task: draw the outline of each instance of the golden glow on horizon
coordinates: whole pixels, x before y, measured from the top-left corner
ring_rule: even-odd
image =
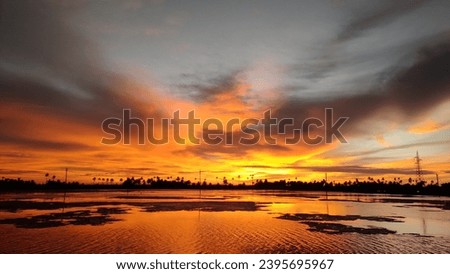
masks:
[[[131,176],[149,178],[156,176],[166,178],[170,176],[194,180],[198,180],[198,170],[204,170],[202,178],[212,183],[221,182],[225,176],[229,183],[237,184],[243,182],[247,184],[258,179],[274,180],[278,179],[311,181],[324,179],[324,172],[316,172],[312,167],[326,167],[353,165],[354,157],[345,155],[331,157],[322,155],[345,145],[337,143],[313,146],[304,144],[294,145],[264,146],[263,148],[225,147],[210,148],[203,144],[198,146],[193,144],[180,145],[173,142],[160,146],[150,145],[140,146],[136,144],[108,146],[100,144],[102,133],[99,120],[98,126],[88,125],[73,117],[56,117],[50,112],[33,105],[20,104],[16,102],[3,102],[0,113],[10,124],[11,135],[34,141],[30,143],[17,144],[7,142],[0,144],[1,151],[8,152],[0,155],[0,159],[3,163],[1,171],[4,177],[32,179],[42,183],[45,179],[44,174],[56,175],[58,179],[64,178],[64,169],[69,167],[69,181],[76,180],[85,183],[91,183],[93,177],[113,178],[117,184],[120,178],[124,179]],[[148,90],[141,86],[133,83],[125,83],[126,96],[132,96],[132,90],[138,90],[134,95],[145,99],[133,98],[126,99],[141,113],[156,112],[160,115],[169,117],[175,110],[180,110],[180,116],[185,118],[190,110],[195,110],[196,116],[203,121],[208,118],[215,118],[225,121],[235,118],[262,118],[263,112],[270,107],[269,102],[262,102],[251,104],[244,98],[251,98],[252,84],[241,81],[231,90],[222,91],[197,103],[161,94],[154,90]],[[338,172],[329,172],[330,181],[341,181],[354,178],[383,177],[390,179],[401,175],[391,174],[367,175]],[[410,133],[426,133],[441,130],[443,125],[429,119],[408,129]],[[440,173],[442,180],[450,179],[447,172],[450,168],[445,159],[439,158],[426,163],[426,168]],[[410,169],[414,167],[411,159],[363,165],[376,168]],[[389,147],[388,143],[381,134],[375,138],[382,147]],[[186,129],[182,127],[181,133],[186,135]],[[402,175],[403,178],[415,176]],[[271,98],[274,102],[280,98]]]

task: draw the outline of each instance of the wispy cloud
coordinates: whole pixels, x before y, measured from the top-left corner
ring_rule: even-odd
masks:
[[[338,34],[337,41],[342,42],[346,40],[353,39],[361,35],[366,31],[376,27],[379,27],[390,22],[391,21],[396,19],[400,16],[420,7],[427,1],[424,0],[417,0],[413,1],[397,1],[393,2],[381,3],[381,7],[376,7],[372,9],[367,13],[360,14],[356,12],[353,16],[352,21]],[[361,3],[362,5],[366,4]]]
[[[355,165],[345,166],[298,166],[288,165],[282,166],[260,165],[245,165],[241,167],[249,168],[270,169],[293,169],[324,173],[324,172],[331,173],[342,173],[364,175],[374,175],[381,176],[385,174],[410,175],[415,175],[415,169],[399,168],[382,168],[362,166]],[[434,171],[424,170],[421,172],[424,174],[434,174]]]
[[[450,80],[446,73],[450,68],[450,52],[448,42],[421,49],[417,54],[413,64],[391,76],[391,80],[379,89],[365,90],[351,95],[345,94],[335,98],[320,98],[304,99],[290,98],[278,108],[276,113],[279,118],[294,117],[301,121],[311,116],[316,116],[317,111],[327,107],[333,108],[336,116],[350,118],[346,126],[347,134],[352,136],[371,129],[366,125],[372,119],[388,119],[400,122],[407,120],[416,119],[442,103],[450,99]]]

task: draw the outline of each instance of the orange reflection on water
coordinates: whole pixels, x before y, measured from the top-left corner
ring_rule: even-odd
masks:
[[[415,197],[416,203],[410,203],[412,198],[387,195],[350,195],[341,193],[303,192],[269,191],[203,191],[201,200],[198,191],[138,191],[127,194],[122,192],[90,192],[68,193],[64,206],[54,207],[55,203],[63,201],[61,193],[10,194],[2,196],[0,202],[13,202],[13,206],[8,210],[7,203],[3,203],[0,213],[0,251],[4,253],[343,253],[390,253],[445,252],[450,249],[450,236],[447,230],[450,218],[449,212],[432,206],[439,200],[429,197]],[[327,233],[310,230],[309,224],[301,219],[280,219],[280,215],[297,213],[308,216],[319,216],[314,222],[328,222],[360,227],[380,227],[398,231],[389,235],[350,233]],[[351,215],[379,217],[398,217],[399,222],[390,222],[360,218],[356,220],[321,220],[319,214],[346,216]],[[410,233],[417,233],[422,236],[430,236],[425,246],[422,238]]]

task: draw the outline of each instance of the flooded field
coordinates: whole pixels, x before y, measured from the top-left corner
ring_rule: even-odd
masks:
[[[444,197],[387,195],[310,192],[276,191],[254,191],[194,190],[146,190],[142,191],[109,191],[54,193],[2,194],[0,200],[0,253],[450,253],[450,198]]]

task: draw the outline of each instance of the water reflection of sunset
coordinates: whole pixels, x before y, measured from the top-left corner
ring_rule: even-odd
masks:
[[[0,227],[3,236],[0,241],[0,251],[18,253],[207,253],[415,253],[444,253],[450,246],[448,230],[448,212],[439,208],[444,201],[431,197],[415,197],[416,203],[411,203],[411,197],[396,197],[392,195],[372,195],[333,193],[327,197],[318,192],[276,191],[237,191],[217,190],[205,190],[200,200],[198,192],[189,190],[167,191],[155,191],[143,190],[126,194],[120,191],[96,192],[72,192],[67,194],[65,207],[54,206],[63,199],[62,193],[34,193],[22,194],[20,199],[16,193],[5,194],[0,200]],[[328,225],[327,229],[321,230],[320,225]],[[256,203],[258,207],[251,207],[248,203]]]

